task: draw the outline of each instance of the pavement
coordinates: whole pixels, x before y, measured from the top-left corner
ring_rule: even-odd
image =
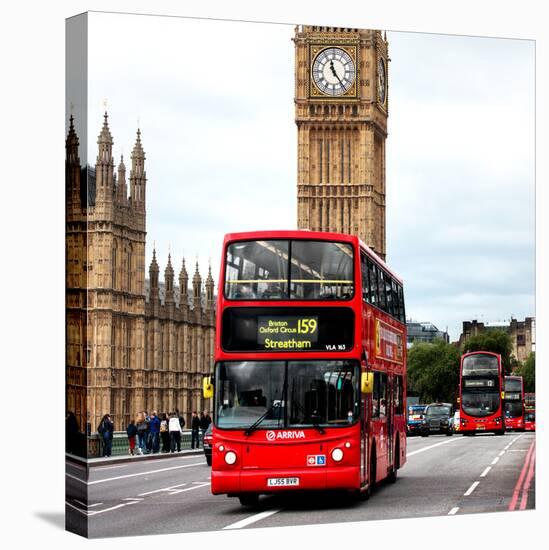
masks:
[[[503,436],[480,434],[474,437],[438,436],[408,438],[407,459],[394,484],[382,484],[368,501],[358,501],[345,494],[323,493],[306,494],[289,491],[283,494],[262,496],[257,510],[242,507],[237,499],[210,494],[210,472],[203,455],[183,453],[156,461],[138,459],[109,463],[96,463],[90,469],[76,462],[67,461],[67,522],[82,529],[92,538],[170,533],[245,529],[257,527],[274,527],[465,514],[488,512],[514,513],[535,508],[535,435],[530,433],[508,433]]]

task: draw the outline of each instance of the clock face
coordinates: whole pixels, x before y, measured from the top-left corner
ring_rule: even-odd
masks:
[[[352,58],[345,50],[335,47],[330,47],[320,51],[314,60],[312,70],[312,78],[317,88],[324,94],[331,96],[340,96],[346,93],[351,87],[355,80],[355,65]]]
[[[378,62],[378,86],[377,84],[378,100],[383,104],[385,104],[386,98],[386,70],[384,61],[380,58]]]

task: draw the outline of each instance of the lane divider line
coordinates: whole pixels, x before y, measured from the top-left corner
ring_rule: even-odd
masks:
[[[197,489],[210,485],[210,482],[199,485],[197,485],[183,489],[175,490],[171,492],[169,492],[169,495],[174,495],[180,493],[189,491]]]
[[[504,455],[505,454],[505,450],[504,450],[500,452],[498,456],[500,457]]]
[[[471,486],[464,494],[464,496],[469,496],[476,488],[479,484],[480,483],[479,481],[475,481]]]
[[[488,466],[480,475],[480,477],[486,477],[486,476],[491,469],[491,466]]]
[[[262,512],[254,515],[232,524],[223,528],[224,530],[235,529],[239,529],[266,518],[280,511],[280,509],[273,510]]]
[[[532,455],[535,443],[535,439],[531,445],[529,449],[522,469],[514,489],[513,494],[509,503],[508,511],[515,510],[517,503],[520,489],[526,476]]]
[[[139,494],[138,496],[145,496],[156,493],[164,491],[169,491],[173,489],[187,485],[187,483],[183,483],[176,485],[170,486],[166,488],[162,488]]]
[[[196,466],[206,464],[203,460],[202,462],[195,463],[165,468],[154,470],[150,470],[145,472],[141,472],[108,478],[93,481],[83,482],[88,485],[92,485],[100,483],[105,483],[111,481],[130,478],[139,476],[148,475],[161,472],[168,471]]]
[[[451,438],[439,443],[425,447],[407,454],[406,456],[409,457],[418,454],[436,447],[450,443],[453,441],[461,441],[459,440],[461,439],[452,437],[453,438]]]
[[[500,459],[499,456],[497,457],[495,457],[493,461],[492,460],[491,465],[495,465],[499,460]]]
[[[449,511],[448,515],[454,515],[459,511],[459,507],[455,507],[453,508]]]
[[[87,516],[88,514],[88,512],[87,511],[80,508],[76,506],[75,506],[67,501],[66,500],[66,505],[67,505],[77,511],[82,513],[82,514]]]
[[[123,503],[112,507],[100,510],[88,512],[86,515],[91,516],[99,514],[117,509],[127,506],[135,504],[136,504],[140,501],[131,501],[129,502]]]
[[[520,506],[520,510],[524,510],[526,508],[528,497],[528,493],[533,478],[535,465],[535,448],[531,457],[529,470],[525,481],[523,486],[522,495]]]

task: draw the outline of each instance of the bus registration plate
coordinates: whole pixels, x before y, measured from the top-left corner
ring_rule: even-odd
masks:
[[[485,425],[479,424],[477,424],[476,427],[477,430],[485,430]]]
[[[267,486],[271,487],[278,486],[276,487],[283,486],[299,486],[299,477],[291,477],[289,478],[267,478]]]

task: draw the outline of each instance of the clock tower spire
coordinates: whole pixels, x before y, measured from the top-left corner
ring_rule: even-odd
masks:
[[[297,26],[295,34],[295,117],[298,133],[298,228],[345,233],[356,235],[385,260],[385,142],[387,135],[388,102],[387,85],[388,44],[381,31],[345,28],[310,26]]]

